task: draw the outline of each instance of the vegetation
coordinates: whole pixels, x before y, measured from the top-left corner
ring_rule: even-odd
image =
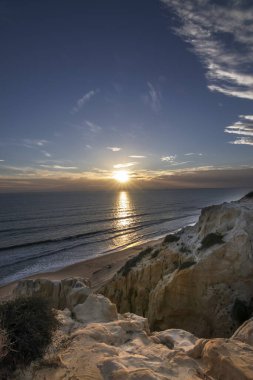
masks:
[[[9,348],[5,352],[0,359],[0,378],[5,379],[9,378],[9,373],[13,371],[18,367],[24,367],[28,365],[34,360],[42,357],[47,347],[51,343],[53,331],[60,325],[48,301],[44,298],[32,296],[34,297],[23,297],[1,303],[0,306],[0,329],[5,332],[7,339],[4,346]]]
[[[196,264],[196,262],[192,260],[193,261],[187,261],[179,264],[178,270],[181,270],[186,269]]]
[[[123,275],[121,276],[127,276],[127,275],[133,267],[134,267],[146,256],[152,252],[152,247],[147,247],[147,248],[139,253],[140,254],[136,256],[127,261],[125,265],[120,269],[118,273],[121,274]]]
[[[183,242],[181,246],[179,249],[180,252],[189,254],[190,252],[191,254],[191,251]]]
[[[180,237],[174,234],[170,234],[168,235],[164,238],[163,243],[166,244],[176,242],[180,240]]]
[[[248,193],[243,197],[246,198],[253,198],[253,191],[252,191]]]
[[[152,253],[151,258],[153,259],[157,257],[160,252],[160,251],[161,250],[157,249]]]
[[[216,244],[220,244],[224,243],[223,239],[223,235],[222,235],[218,233],[210,233],[202,239],[201,244],[201,249],[206,249]]]

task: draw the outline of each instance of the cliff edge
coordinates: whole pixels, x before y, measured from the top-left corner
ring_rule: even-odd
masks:
[[[253,192],[238,201],[209,207],[203,209],[197,223],[193,226],[186,227],[176,234],[168,235],[162,244],[151,249],[147,249],[131,260],[99,291],[116,304],[120,313],[131,312],[148,318],[151,329],[158,331],[170,328],[178,328],[186,330],[200,337],[208,338],[213,337],[229,337],[239,325],[249,318],[253,310]]]

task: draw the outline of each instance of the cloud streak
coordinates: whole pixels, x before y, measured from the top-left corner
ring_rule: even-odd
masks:
[[[79,168],[75,166],[69,166],[55,165],[51,165],[41,164],[40,167],[48,169],[63,170],[75,170]]]
[[[252,3],[245,1],[228,1],[224,4],[207,0],[202,1],[190,0],[185,0],[183,6],[181,0],[160,0],[165,4],[177,15],[180,21],[180,25],[174,29],[176,33],[192,46],[194,51],[198,56],[206,68],[206,75],[209,90],[222,93],[225,95],[248,99],[253,99],[253,77],[251,72],[253,61],[253,7]]]
[[[114,168],[117,169],[131,167],[137,164],[137,162],[128,162],[130,163],[125,163],[113,165]]]
[[[160,111],[161,107],[161,94],[159,90],[155,89],[154,85],[150,82],[147,82],[147,85],[148,89],[147,94],[143,97],[145,103],[150,106],[151,109],[156,113]]]
[[[170,156],[165,156],[161,157],[161,161],[165,162],[169,162],[171,163],[175,161],[176,157],[176,155],[168,155]]]
[[[240,120],[231,125],[226,127],[224,131],[226,133],[239,136],[244,136],[242,137],[237,137],[237,139],[233,141],[228,142],[235,145],[253,145],[253,115],[241,115],[239,116]]]
[[[85,94],[80,98],[77,100],[76,104],[72,109],[72,113],[76,113],[80,111],[79,110],[95,96],[98,91],[99,90],[91,90]]]
[[[140,159],[146,158],[146,156],[142,155],[131,155],[127,157],[131,158]]]
[[[105,148],[112,151],[113,152],[117,152],[122,150],[122,148],[118,147],[112,147],[108,146],[110,147]]]
[[[91,132],[95,134],[100,132],[102,129],[103,128],[93,122],[87,120],[85,121]]]

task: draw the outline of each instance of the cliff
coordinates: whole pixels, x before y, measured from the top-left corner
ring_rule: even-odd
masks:
[[[107,297],[116,304],[120,313],[131,312],[148,318],[151,329],[157,331],[172,328],[178,328],[186,330],[200,337],[229,337],[241,323],[245,321],[252,314],[253,307],[253,198],[251,193],[238,201],[209,207],[202,210],[199,220],[194,226],[185,228],[175,235],[168,235],[160,246],[145,250],[138,256],[127,262],[125,266],[100,291]]]
[[[60,281],[36,280],[22,281],[15,291],[15,295],[44,295],[57,306],[66,309],[57,311],[58,318],[61,324],[54,336],[53,343],[49,346],[45,355],[42,359],[34,362],[26,369],[18,370],[8,379],[25,380],[58,380],[62,379],[69,380],[174,380],[249,380],[253,378],[253,319],[248,321],[229,339],[199,339],[187,331],[176,329],[170,329],[160,332],[151,333],[149,327],[147,319],[131,313],[118,314],[115,306],[104,296],[92,293],[88,287],[87,282],[79,278]]]

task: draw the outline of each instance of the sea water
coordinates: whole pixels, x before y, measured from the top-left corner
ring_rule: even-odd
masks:
[[[202,208],[209,205],[235,200],[243,196],[248,191],[244,189],[186,189],[178,190],[112,191],[31,193],[0,194],[0,286],[35,273],[53,271],[68,265],[114,251],[119,250],[144,242],[162,237],[185,226],[196,222]]]

